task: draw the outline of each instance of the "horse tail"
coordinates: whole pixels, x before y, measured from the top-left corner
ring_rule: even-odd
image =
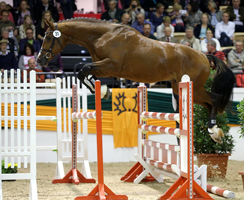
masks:
[[[220,98],[217,99],[216,105],[218,109],[217,111],[220,113],[222,113],[225,109],[225,108],[230,101],[230,99],[232,95],[233,88],[235,83],[235,77],[231,69],[220,59],[213,55],[207,55],[207,57],[210,62],[212,61],[214,63],[216,72],[213,78],[213,83],[211,88],[211,92],[214,93],[216,93],[220,95]]]

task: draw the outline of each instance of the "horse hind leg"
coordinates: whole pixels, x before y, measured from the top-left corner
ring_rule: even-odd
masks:
[[[216,119],[218,107],[217,102],[218,102],[218,98],[221,98],[218,94],[207,92],[206,91],[202,93],[198,93],[198,95],[194,95],[199,98],[195,99],[195,103],[199,104],[208,109],[209,113],[208,120],[208,131],[210,136],[215,142],[222,143],[221,138],[222,137],[224,136],[223,131],[217,126]]]

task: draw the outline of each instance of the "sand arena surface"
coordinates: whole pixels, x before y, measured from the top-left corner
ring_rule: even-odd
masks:
[[[125,183],[119,180],[134,164],[134,162],[129,162],[125,163],[104,163],[104,179],[105,183],[114,193],[118,194],[127,195],[129,200],[156,200],[172,185],[175,180],[167,177],[165,177],[165,183],[160,183],[154,182],[137,184],[129,183]],[[38,199],[45,200],[73,200],[77,196],[85,196],[97,185],[93,183],[80,184],[78,185],[72,184],[53,184],[50,182],[54,179],[56,168],[56,164],[37,163],[37,181]],[[226,179],[214,179],[208,180],[208,184],[210,184],[233,191],[236,195],[235,199],[244,200],[244,194],[241,176],[237,174],[240,171],[244,171],[244,161],[229,161]],[[15,181],[3,181],[3,200],[27,200],[29,196],[29,180],[19,180]],[[97,163],[90,163],[91,171],[93,178],[97,180]],[[71,164],[66,163],[65,166],[65,174],[71,169]],[[224,198],[211,194],[212,197],[217,200],[223,200]],[[19,169],[19,172],[24,172],[29,169]],[[80,169],[81,165],[78,165],[78,169]]]

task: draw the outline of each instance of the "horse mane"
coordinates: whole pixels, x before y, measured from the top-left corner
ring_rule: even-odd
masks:
[[[111,23],[115,24],[116,23],[107,20],[103,20],[94,18],[80,17],[78,18],[74,18],[63,20],[59,20],[59,22],[65,22],[80,21],[84,21],[94,23]]]

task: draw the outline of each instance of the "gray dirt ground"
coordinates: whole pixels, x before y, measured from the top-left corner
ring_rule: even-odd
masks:
[[[174,180],[166,177],[165,183],[156,183],[158,182],[136,184],[130,183],[125,183],[119,180],[133,165],[133,162],[126,163],[104,163],[104,177],[105,183],[114,193],[119,194],[127,195],[129,200],[157,200],[172,184]],[[97,185],[92,183],[75,185],[76,184],[52,184],[51,182],[55,176],[56,164],[37,163],[37,179],[38,199],[45,200],[69,200],[73,199],[77,196],[85,196]],[[244,161],[229,161],[226,179],[216,179],[208,180],[208,183],[229,190],[234,191],[238,200],[244,200],[244,194],[241,177],[238,173],[238,171],[244,171]],[[29,193],[29,180],[18,180],[13,182],[5,181],[3,183],[3,200],[27,200]],[[91,170],[93,178],[97,179],[97,163],[90,163]],[[65,164],[65,173],[69,171],[71,168],[70,164]],[[211,195],[213,199],[220,200],[226,199],[213,195]],[[27,169],[19,169],[19,172],[23,172]]]

